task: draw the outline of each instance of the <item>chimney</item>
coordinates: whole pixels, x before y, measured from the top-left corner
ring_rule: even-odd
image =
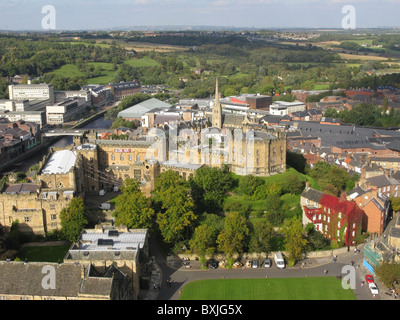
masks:
[[[308,189],[310,188],[310,184],[308,180],[306,180],[306,183],[305,188]]]
[[[342,191],[341,194],[340,199],[344,201],[347,201],[347,195],[346,191]]]

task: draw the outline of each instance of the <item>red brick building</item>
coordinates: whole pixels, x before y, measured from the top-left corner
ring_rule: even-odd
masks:
[[[301,205],[303,209],[303,226],[313,222],[315,229],[322,233],[324,236],[332,241],[337,241],[339,245],[348,246],[356,244],[356,239],[361,233],[363,212],[354,201],[349,201],[344,197],[339,198],[308,187],[307,187],[301,196]]]

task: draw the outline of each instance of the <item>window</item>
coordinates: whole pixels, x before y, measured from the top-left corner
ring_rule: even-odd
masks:
[[[129,155],[129,161],[132,161],[132,155]]]
[[[328,220],[327,220],[329,224],[330,220],[330,217],[328,215]]]
[[[51,204],[50,206],[50,210],[56,210],[56,205],[55,204]]]
[[[51,217],[51,219],[52,221],[57,220],[57,215],[56,214],[52,214]]]
[[[123,161],[124,159],[124,157],[122,153],[120,156],[120,160]]]
[[[337,235],[339,238],[340,234],[340,230],[337,230]]]
[[[112,154],[111,159],[114,160],[115,160],[115,156],[116,155]]]
[[[338,217],[339,218],[341,218],[341,212],[339,212]]]
[[[353,223],[353,229],[357,226],[355,225],[357,224]]]
[[[339,220],[338,224],[338,228],[342,227],[341,226],[341,222]]]
[[[30,222],[31,221],[30,217],[25,217],[24,220],[26,223]]]

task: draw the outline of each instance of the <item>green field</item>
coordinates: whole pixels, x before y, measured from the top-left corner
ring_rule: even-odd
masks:
[[[125,61],[125,63],[133,67],[149,67],[158,66],[159,64],[158,62],[147,56],[144,57],[139,59],[132,59]]]
[[[55,70],[51,73],[64,77],[71,78],[79,77],[83,77],[85,74],[79,70],[77,66],[73,64],[67,64]]]
[[[341,281],[333,277],[310,277],[308,278],[284,278],[262,279],[229,279],[207,280],[196,281],[187,284],[183,289],[179,300],[357,300],[356,296],[353,290],[346,290],[342,288]]]
[[[28,247],[24,247],[18,254],[18,258],[23,261],[26,259],[33,262],[58,262],[59,259],[62,262],[64,258],[70,247],[68,244],[63,246],[46,246]]]

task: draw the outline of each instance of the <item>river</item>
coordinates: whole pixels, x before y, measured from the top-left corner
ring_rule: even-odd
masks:
[[[73,138],[72,136],[70,137],[64,137],[60,139],[47,148],[37,152],[37,153],[24,161],[10,167],[5,171],[10,172],[19,172],[21,171],[26,172],[31,166],[36,164],[43,159],[44,155],[48,154],[49,150],[53,147],[60,148],[64,148],[67,146],[72,144]],[[103,117],[97,119],[81,128],[90,129],[109,129],[113,122],[105,120],[103,115]]]

